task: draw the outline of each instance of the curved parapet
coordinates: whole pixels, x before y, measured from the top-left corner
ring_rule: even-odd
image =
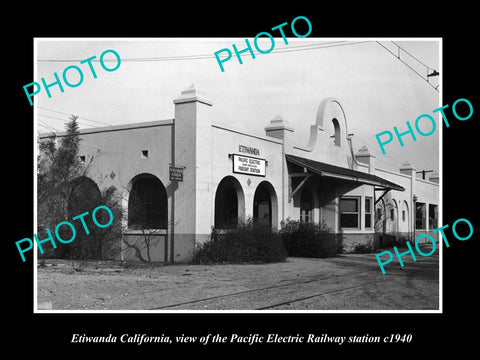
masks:
[[[341,134],[344,139],[346,139],[347,129],[347,125],[346,120],[345,113],[338,99],[333,97],[329,97],[322,100],[317,111],[316,124],[320,130],[324,130],[324,128],[326,121],[331,121],[336,119],[340,126]]]
[[[347,124],[344,111],[339,101],[333,97],[328,97],[321,101],[317,111],[316,123],[310,127],[310,135],[308,143],[305,150],[310,151],[317,147],[319,140],[320,142],[319,132],[325,132],[330,124],[333,129],[333,134],[324,134],[324,136],[329,136],[333,137],[333,145],[341,147],[347,144]]]

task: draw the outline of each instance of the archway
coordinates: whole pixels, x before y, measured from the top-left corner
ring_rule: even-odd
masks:
[[[243,190],[238,180],[231,176],[227,176],[221,180],[217,188],[215,196],[215,206],[214,227],[218,229],[223,229],[235,227],[237,226],[239,222],[244,220],[244,212],[245,206]]]
[[[277,198],[276,193],[273,187],[270,183],[266,181],[262,181],[257,187],[254,195],[253,208],[253,219],[257,224],[275,228],[277,227],[277,219],[278,215],[277,210]]]
[[[137,229],[167,229],[168,219],[168,206],[167,193],[165,187],[159,178],[151,174],[140,174],[132,179],[128,199],[128,228],[133,230]]]
[[[338,120],[335,118],[333,118],[332,121],[334,133],[332,136],[334,139],[334,145],[338,146],[342,146],[341,145],[340,126]]]
[[[87,211],[91,213],[101,202],[101,193],[97,184],[91,179],[87,177],[83,176],[72,181],[72,183],[68,205],[68,211],[71,218]]]
[[[399,228],[398,227],[399,222],[398,219],[398,208],[397,203],[395,199],[391,199],[391,203],[389,204],[388,211],[389,226],[390,224],[389,228],[388,232],[389,232],[393,234],[397,233]]]
[[[409,233],[411,229],[410,222],[410,216],[409,211],[408,204],[405,200],[402,202],[401,217],[401,224],[400,231],[403,233]]]
[[[71,182],[70,195],[68,201],[68,213],[70,219],[82,214],[87,213],[90,215],[82,217],[83,226],[77,228],[75,241],[66,245],[58,244],[58,256],[62,258],[77,259],[101,259],[103,256],[103,249],[102,238],[99,233],[99,229],[94,223],[91,215],[94,209],[101,204],[102,198],[100,190],[97,184],[91,179],[82,175]],[[62,239],[69,239],[72,235],[71,230],[67,227],[63,227],[59,229],[59,234]],[[84,228],[88,229],[88,233]]]

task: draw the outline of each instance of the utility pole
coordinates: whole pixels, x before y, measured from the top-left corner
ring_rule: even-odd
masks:
[[[425,180],[425,174],[429,172],[433,172],[435,170],[423,170],[419,171],[416,171],[416,173],[422,173],[422,179]]]

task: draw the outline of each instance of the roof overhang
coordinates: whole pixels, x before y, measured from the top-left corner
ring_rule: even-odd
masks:
[[[381,187],[385,189],[401,191],[405,191],[405,188],[392,182],[375,175],[333,165],[304,158],[297,156],[286,154],[286,158],[287,162],[303,167],[320,176],[333,178],[356,182],[360,184],[373,185],[371,186]]]

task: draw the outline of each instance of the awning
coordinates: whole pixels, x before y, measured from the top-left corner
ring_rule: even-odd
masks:
[[[393,190],[404,191],[405,189],[401,186],[375,175],[370,174],[350,169],[332,165],[292,155],[287,154],[286,159],[287,161],[302,167],[306,168],[310,171],[320,176],[342,179],[346,180],[374,186],[382,187],[386,190]]]

